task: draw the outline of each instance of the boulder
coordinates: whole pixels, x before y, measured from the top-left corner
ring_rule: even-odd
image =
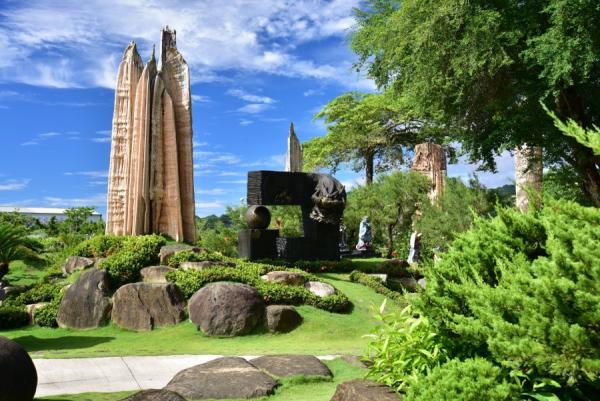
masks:
[[[202,270],[208,268],[220,266],[235,267],[235,263],[231,262],[206,261],[205,261],[187,261],[181,263],[179,268],[183,270]]]
[[[426,278],[419,278],[421,279],[417,280],[417,284],[423,289],[427,288],[426,287]]]
[[[151,266],[141,269],[140,274],[143,282],[148,283],[168,283],[166,276],[168,272],[176,271],[176,269],[166,266],[161,265],[157,266]]]
[[[79,329],[96,328],[103,324],[108,318],[111,306],[109,295],[109,284],[107,270],[92,269],[83,272],[77,281],[70,286],[65,293],[60,305],[57,320],[59,326],[65,328],[74,328]]]
[[[28,353],[17,343],[4,337],[0,337],[0,401],[32,401],[35,394],[37,386],[37,374],[36,369]]]
[[[376,273],[372,274],[368,274],[369,276],[380,279],[384,284],[387,283],[388,277],[388,275],[386,274],[379,274]]]
[[[382,384],[367,380],[361,379],[356,379],[354,380],[342,383],[337,386],[336,391],[330,401],[400,401],[403,399],[390,388]]]
[[[187,399],[199,400],[208,399],[245,399],[270,395],[278,385],[275,380],[242,358],[236,357],[224,357],[186,369],[176,374],[165,388],[178,393]]]
[[[410,277],[400,277],[396,278],[390,278],[389,283],[390,287],[397,290],[403,289],[410,292],[415,292],[418,286],[417,282],[414,278]]]
[[[329,284],[322,282],[312,281],[308,281],[305,286],[310,292],[320,297],[324,297],[335,294],[335,288]]]
[[[297,286],[303,286],[307,280],[303,274],[293,272],[285,271],[272,271],[260,277],[266,281],[276,283]]]
[[[190,298],[188,307],[190,320],[208,336],[233,336],[247,334],[253,330],[265,315],[265,307],[263,299],[255,288],[245,284],[222,282],[207,285],[199,290]]]
[[[67,258],[62,268],[63,274],[67,276],[74,272],[79,270],[83,270],[94,265],[95,261],[91,258],[76,256],[71,256]]]
[[[297,327],[302,323],[302,317],[293,306],[285,305],[270,305],[266,307],[266,322],[268,330],[273,333],[285,333],[291,331]]]
[[[187,400],[177,393],[164,389],[157,390],[155,389],[151,389],[147,390],[143,390],[121,400],[122,401],[185,401]]]
[[[140,331],[145,330],[151,330],[157,327],[177,324],[183,320],[185,313],[185,300],[179,289],[173,284],[130,283],[121,287],[114,293],[113,300],[112,321],[119,326],[127,329]]]
[[[185,244],[175,244],[173,245],[168,245],[162,246],[159,252],[160,263],[164,265],[168,264],[169,258],[175,254],[182,251],[190,250],[196,253],[201,253],[201,248]]]
[[[253,365],[271,375],[277,377],[285,377],[301,375],[304,376],[319,376],[329,378],[334,377],[328,367],[315,356],[307,355],[272,355],[270,356],[263,356],[250,361]]]
[[[47,302],[39,302],[41,303],[30,304],[26,305],[26,313],[28,314],[30,321],[31,324],[35,323],[35,311],[48,304]]]

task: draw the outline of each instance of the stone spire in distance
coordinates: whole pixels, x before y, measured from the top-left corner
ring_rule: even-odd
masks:
[[[290,126],[286,158],[285,169],[286,172],[302,172],[303,168],[303,153],[302,146],[299,141],[296,135],[294,130],[294,126],[293,121]]]
[[[160,63],[158,69],[153,50],[150,60],[144,67],[133,41],[126,50],[119,68],[115,98],[109,179],[106,233],[118,235],[135,235],[153,233],[167,234],[178,241],[194,242],[196,236],[192,149],[191,97],[190,89],[189,68],[176,47],[175,32],[166,27],[162,32]]]

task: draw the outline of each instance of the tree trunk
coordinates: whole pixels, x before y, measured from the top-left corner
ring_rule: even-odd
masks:
[[[374,171],[374,152],[370,151],[368,151],[365,155],[365,168],[366,170],[365,175],[366,183],[367,185],[371,185],[373,181]]]
[[[515,170],[516,192],[516,206],[522,212],[527,212],[532,201],[539,207],[541,199],[541,192],[543,165],[542,160],[542,148],[538,146],[521,145],[521,147],[517,147],[515,151]]]
[[[597,156],[594,155],[591,149],[589,149],[582,145],[578,145],[576,151],[575,158],[583,179],[583,189],[595,206],[600,208],[600,173],[596,161]]]
[[[388,224],[387,230],[388,232],[388,247],[387,258],[391,258],[393,253],[393,230],[396,224]]]
[[[4,276],[8,273],[8,263],[4,262],[0,262],[0,282]]]

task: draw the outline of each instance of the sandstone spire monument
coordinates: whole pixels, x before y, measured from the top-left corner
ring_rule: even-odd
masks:
[[[285,172],[302,172],[303,168],[303,153],[302,146],[299,141],[295,133],[294,126],[292,121],[290,128],[288,139],[288,143],[285,166]]]
[[[432,184],[429,196],[430,200],[435,203],[443,193],[445,185],[445,179],[447,172],[447,168],[445,152],[441,145],[430,143],[422,143],[415,146],[413,162],[410,170],[419,172],[430,178]]]
[[[179,241],[193,242],[195,238],[195,210],[193,168],[191,100],[189,67],[176,47],[176,32],[167,27],[162,30],[161,52],[158,66],[153,52],[145,67],[134,42],[127,46],[118,70],[113,120],[111,154],[109,176],[106,233],[118,235],[134,235],[152,233],[164,233]]]

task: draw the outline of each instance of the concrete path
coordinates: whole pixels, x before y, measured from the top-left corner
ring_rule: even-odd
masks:
[[[221,355],[179,355],[175,356],[139,356],[67,359],[33,359],[37,370],[38,382],[36,397],[91,392],[106,392],[129,391],[145,389],[159,389],[165,386],[175,374],[184,369],[219,358]],[[337,356],[319,356],[323,360],[331,360]],[[255,356],[243,356],[247,359],[255,358]]]

